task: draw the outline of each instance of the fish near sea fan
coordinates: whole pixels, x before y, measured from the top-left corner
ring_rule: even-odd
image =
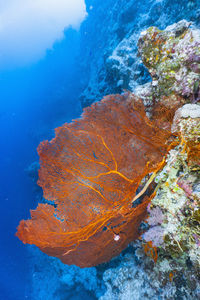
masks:
[[[146,116],[141,102],[133,102],[133,96],[129,97],[129,93],[124,95],[111,95],[85,109],[81,118],[69,124],[65,124],[55,130],[55,138],[50,141],[43,141],[37,149],[40,157],[39,184],[43,189],[44,197],[54,204],[39,204],[36,210],[31,210],[31,220],[22,220],[18,227],[17,236],[25,243],[34,244],[47,254],[60,258],[64,264],[74,264],[81,267],[90,267],[108,261],[114,256],[118,255],[130,242],[139,236],[138,227],[146,215],[146,208],[149,202],[148,198],[134,208],[132,202],[141,181],[146,175],[158,169],[161,162],[168,149],[166,142],[171,133],[155,127]]]

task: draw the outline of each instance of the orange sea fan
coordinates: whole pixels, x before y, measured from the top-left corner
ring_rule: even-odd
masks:
[[[138,230],[140,223],[146,216],[146,208],[149,201],[148,196],[138,206],[133,207],[132,200],[141,181],[146,175],[158,169],[162,160],[168,149],[167,141],[170,136],[169,132],[157,127],[146,117],[142,103],[134,100],[134,96],[124,95],[111,95],[85,109],[81,119],[76,120],[69,124],[65,124],[55,130],[57,136],[49,142],[45,141],[38,146],[38,152],[40,157],[39,184],[43,189],[45,198],[51,201],[55,204],[39,204],[36,210],[31,210],[31,219],[26,221],[22,220],[19,225],[17,235],[24,243],[34,244],[47,254],[60,258],[65,264],[73,264],[83,267],[93,266],[108,261],[114,256],[120,253],[130,242],[138,237]]]

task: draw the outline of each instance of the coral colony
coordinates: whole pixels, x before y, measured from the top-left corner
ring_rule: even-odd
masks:
[[[47,204],[39,204],[38,208],[32,212],[32,220],[22,221],[18,229],[18,236],[23,242],[36,244],[45,253],[59,257],[64,263],[77,265],[83,267],[96,265],[109,260],[114,256],[118,254],[127,246],[129,242],[138,237],[138,228],[146,213],[146,208],[150,198],[146,197],[142,203],[134,207],[133,206],[136,191],[140,185],[141,180],[151,172],[157,172],[163,164],[163,158],[172,145],[169,141],[171,133],[157,127],[145,116],[144,107],[127,94],[123,96],[117,95],[108,96],[100,102],[94,104],[85,110],[81,119],[69,124],[65,124],[56,130],[56,136],[50,143],[46,141],[41,144],[38,149],[40,157],[39,185],[44,189],[44,198],[53,201],[53,205]],[[102,252],[102,243],[105,247]]]
[[[56,134],[54,140],[42,142],[37,149],[40,157],[39,184],[43,189],[44,197],[50,202],[38,205],[37,209],[31,211],[31,219],[26,221],[22,220],[18,228],[17,236],[25,243],[34,244],[47,254],[60,258],[62,262],[83,267],[94,266],[107,261],[117,255],[134,240],[135,253],[150,282],[160,277],[160,282],[173,285],[182,273],[188,285],[193,284],[193,296],[186,291],[187,299],[198,297],[197,291],[199,287],[198,277],[200,265],[200,137],[200,107],[198,103],[200,96],[200,31],[184,20],[162,30],[152,27],[141,33],[138,43],[138,50],[143,62],[148,69],[152,78],[151,82],[135,89],[135,95],[127,92],[122,95],[111,95],[85,109],[81,118],[69,124],[65,124],[55,130]],[[132,257],[128,254],[121,265],[121,280],[115,273],[115,269],[104,272],[104,281],[108,290],[100,299],[111,299],[112,288],[117,281],[119,299],[125,299],[123,287],[126,280],[126,291],[130,291],[127,285],[128,274],[132,273],[132,287],[137,268]],[[170,294],[167,299],[173,299],[173,290]]]

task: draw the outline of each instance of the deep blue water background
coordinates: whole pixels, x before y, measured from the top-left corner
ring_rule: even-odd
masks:
[[[1,242],[0,243],[0,300],[15,300],[30,299],[30,290],[29,255],[26,248],[15,236],[16,228],[20,220],[29,218],[29,208],[35,208],[37,204],[35,198],[32,181],[24,170],[34,161],[38,160],[36,149],[40,141],[44,139],[51,138],[54,134],[53,128],[57,127],[63,123],[79,116],[81,112],[81,107],[78,100],[80,81],[76,66],[76,59],[79,43],[79,33],[69,28],[65,34],[65,39],[55,44],[53,50],[47,52],[46,57],[37,63],[28,67],[6,70],[0,72],[0,127],[1,133],[0,146],[1,164],[0,187],[1,210],[0,229]]]
[[[59,272],[63,268],[56,259],[48,257],[38,251],[24,245],[14,236],[20,220],[29,218],[29,210],[36,207],[38,195],[31,179],[25,171],[30,164],[38,160],[36,148],[43,139],[51,139],[54,135],[54,128],[81,115],[81,106],[79,100],[80,93],[86,88],[85,100],[83,96],[82,103],[88,105],[91,101],[98,100],[107,93],[116,93],[116,83],[110,80],[105,65],[106,59],[122,39],[129,33],[140,32],[145,28],[153,25],[163,28],[184,18],[193,21],[200,27],[200,0],[180,0],[176,1],[168,0],[159,1],[145,0],[140,2],[133,0],[85,0],[89,17],[82,23],[80,33],[71,29],[66,30],[64,39],[56,43],[51,51],[48,51],[44,59],[27,67],[0,71],[0,161],[1,165],[0,182],[1,215],[0,224],[0,300],[18,300],[29,299],[55,300],[53,293],[45,290],[49,283],[53,285],[62,277]],[[59,300],[89,300],[94,299],[94,295],[83,289],[81,285],[87,284],[87,289],[98,289],[97,277],[95,273],[96,269],[82,270],[65,266],[66,274],[65,282],[60,284],[57,292]],[[36,292],[35,296],[32,291],[34,270],[36,275],[34,285]],[[71,290],[66,288],[66,281],[70,284],[72,280]],[[104,269],[101,265],[99,273],[103,273]],[[80,283],[80,288],[74,289]],[[88,85],[92,90],[87,89]],[[104,287],[100,289],[100,294]]]

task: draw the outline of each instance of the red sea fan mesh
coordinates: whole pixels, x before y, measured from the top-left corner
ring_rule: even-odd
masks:
[[[173,95],[167,97],[165,96],[162,97],[162,101],[158,101],[152,105],[152,116],[151,118],[158,127],[168,130],[171,130],[171,128],[176,110],[181,107],[185,104],[185,99],[184,99],[178,95],[174,94],[171,94]]]
[[[134,104],[128,94],[123,96],[117,95],[107,96],[100,102],[94,104],[90,107],[85,109],[81,119],[69,124],[65,124],[55,130],[56,136],[51,142],[45,141],[38,146],[38,152],[40,157],[39,184],[43,189],[45,198],[52,201],[53,205],[49,204],[39,204],[36,210],[31,210],[31,220],[22,220],[19,225],[17,235],[24,243],[34,244],[47,254],[60,258],[63,263],[77,265],[81,267],[90,267],[108,261],[114,256],[120,253],[130,242],[138,237],[138,230],[140,223],[146,216],[146,207],[149,202],[148,198],[134,208],[131,202],[143,177],[157,169],[168,149],[166,141],[169,137],[169,133],[154,126],[145,115],[144,110],[141,103]]]

